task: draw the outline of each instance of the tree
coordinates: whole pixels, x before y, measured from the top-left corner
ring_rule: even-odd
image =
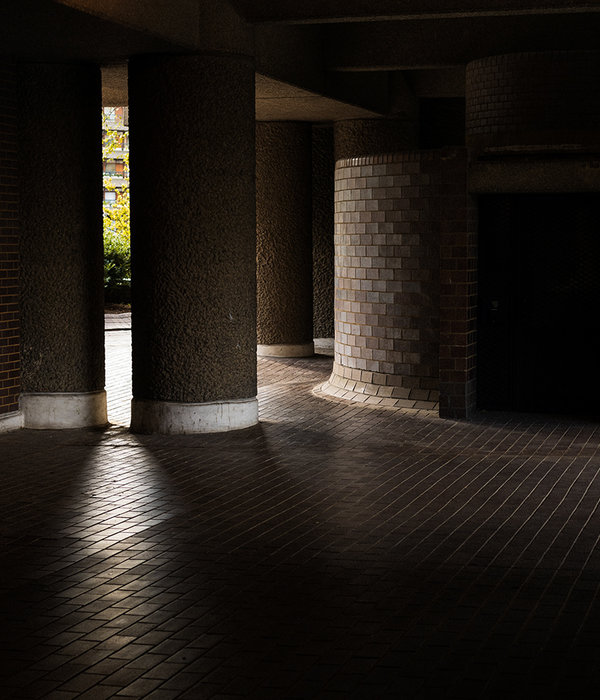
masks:
[[[130,231],[129,156],[127,141],[127,131],[115,127],[122,124],[123,108],[104,108],[102,113],[103,127],[104,196],[103,207],[104,267],[104,283],[107,300],[122,301],[128,300],[131,274]]]

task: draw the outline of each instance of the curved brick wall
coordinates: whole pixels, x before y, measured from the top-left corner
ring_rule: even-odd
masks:
[[[466,74],[466,137],[468,146],[477,150],[489,147],[528,145],[545,145],[554,146],[565,144],[584,146],[600,144],[600,51],[558,51],[554,52],[511,54],[481,59],[468,64]]]
[[[439,395],[440,223],[440,154],[435,151],[411,151],[401,153],[337,161],[335,175],[335,364],[327,391],[338,389],[373,403],[414,408],[435,408]]]
[[[256,122],[256,227],[257,249],[257,342],[262,345],[297,345],[313,343],[312,315],[312,232],[311,183],[311,124],[298,122]]]

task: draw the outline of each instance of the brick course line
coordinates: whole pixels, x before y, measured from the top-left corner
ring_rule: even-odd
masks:
[[[484,488],[490,484],[495,484],[502,473],[510,466],[516,462],[516,455],[503,466],[495,474],[495,478],[487,480],[478,490],[471,494],[458,510],[453,511],[453,516],[468,506]],[[515,473],[512,472],[507,475],[506,479],[496,486],[495,490],[475,510],[470,513],[469,518],[474,518],[492,499],[502,488],[505,485],[514,479]],[[498,463],[507,453],[500,453],[494,461],[490,462],[486,470],[491,468],[495,468]],[[449,518],[437,524],[433,530],[429,530],[428,534],[425,539],[448,523]],[[458,528],[450,532],[446,536],[431,552],[432,553],[447,540],[457,533]],[[531,473],[526,475],[522,481],[516,486],[506,500],[517,491],[519,487],[525,480],[531,476]],[[518,466],[518,470],[522,470],[525,464],[533,457],[531,456]],[[478,528],[475,528],[469,537],[472,537],[476,533]],[[458,493],[465,491],[470,484],[461,489]],[[532,494],[535,489],[532,489],[527,496],[528,497]],[[462,541],[464,546],[468,540]],[[544,473],[539,481],[546,475]],[[497,509],[501,508],[504,502]],[[466,521],[460,524],[464,525]]]

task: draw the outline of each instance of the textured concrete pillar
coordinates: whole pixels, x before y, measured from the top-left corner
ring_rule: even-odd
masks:
[[[366,119],[348,120],[336,122],[334,126],[335,152],[335,160],[365,157],[381,154],[390,153],[416,148],[418,139],[416,123],[397,118],[390,118],[386,119]]]
[[[259,355],[296,357],[312,355],[314,351],[312,315],[312,241],[311,168],[311,125],[307,123],[283,122],[260,122],[256,124],[257,142],[256,172],[257,176],[257,330]]]
[[[333,132],[332,126],[314,125],[312,131],[312,200],[313,222],[312,228],[313,238],[313,333],[316,351],[326,351],[331,353],[333,349],[334,325],[334,208],[333,203],[334,181]]]
[[[101,96],[100,71],[97,66],[24,64],[19,67],[19,141],[21,174],[22,342],[22,407],[26,427],[49,428],[66,428],[106,424],[106,401],[104,389],[104,369],[102,233]]]
[[[254,65],[244,56],[212,55],[140,57],[131,61],[129,75],[131,175],[133,396],[131,429],[140,432],[185,433],[231,430],[257,423],[256,376],[256,292],[254,98]]]

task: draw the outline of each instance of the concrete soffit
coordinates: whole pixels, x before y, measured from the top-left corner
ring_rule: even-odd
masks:
[[[256,73],[256,120],[261,121],[303,121],[318,122],[335,121],[345,119],[362,119],[379,117],[379,113],[346,102],[322,95],[270,77],[262,74]]]

